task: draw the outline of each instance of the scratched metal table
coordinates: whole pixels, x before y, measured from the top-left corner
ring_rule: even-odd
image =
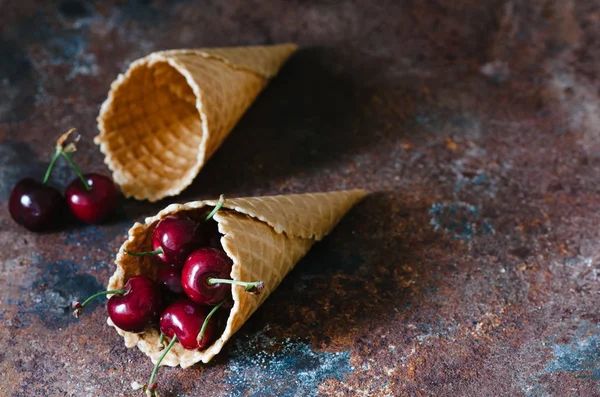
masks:
[[[600,102],[598,70],[600,63],[600,2],[552,0],[357,2],[229,2],[159,1],[60,2],[21,0],[0,2],[0,321],[0,396],[132,396],[131,381],[146,381],[152,365],[137,349],[127,350],[116,333],[105,324],[106,310],[100,302],[78,321],[69,315],[68,304],[103,287],[114,270],[113,257],[130,225],[173,201],[212,198],[222,193],[230,197],[362,187],[373,192],[322,242],[317,245],[213,362],[186,370],[165,368],[159,374],[163,395],[171,396],[414,396],[599,396],[600,371],[600,227]],[[25,175],[40,177],[53,150],[53,139],[70,127],[78,127],[84,137],[76,157],[87,170],[106,172],[102,156],[91,141],[96,132],[95,118],[113,80],[131,61],[157,49],[270,43],[295,41],[303,47],[256,102],[190,188],[178,197],[155,204],[126,200],[114,218],[101,227],[74,224],[62,232],[40,235],[25,232],[8,218],[6,203],[12,184]],[[62,163],[51,182],[63,188],[74,176]]]

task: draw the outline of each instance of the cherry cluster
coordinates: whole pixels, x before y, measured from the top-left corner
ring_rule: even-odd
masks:
[[[66,144],[69,137],[76,129],[71,129],[57,141],[56,151],[41,182],[32,178],[25,178],[19,181],[12,189],[9,200],[9,211],[15,222],[32,231],[42,231],[55,228],[61,219],[66,205],[78,219],[88,223],[98,223],[106,219],[114,209],[118,202],[119,193],[114,183],[109,177],[95,173],[82,174],[70,155],[76,149],[75,144],[78,138]],[[65,197],[55,188],[47,185],[53,168],[59,157],[63,157],[73,168],[78,177],[69,184],[65,192]]]
[[[158,368],[169,350],[177,341],[187,350],[203,350],[213,343],[220,330],[224,329],[229,310],[233,307],[231,284],[242,285],[247,292],[257,294],[264,287],[262,282],[248,282],[230,279],[233,263],[221,247],[217,223],[211,219],[224,203],[221,199],[218,204],[200,223],[184,214],[171,215],[158,222],[152,233],[152,251],[135,253],[127,251],[127,255],[140,256],[154,255],[161,268],[155,280],[143,275],[137,275],[130,278],[121,290],[103,291],[92,296],[82,303],[76,301],[72,304],[76,318],[90,301],[99,296],[112,295],[107,303],[108,314],[114,325],[125,331],[139,333],[157,325],[161,333],[160,344],[164,349],[164,338],[171,339],[154,369],[148,383],[142,387],[150,397],[156,395],[157,384],[155,380]],[[220,309],[220,315],[212,316]]]

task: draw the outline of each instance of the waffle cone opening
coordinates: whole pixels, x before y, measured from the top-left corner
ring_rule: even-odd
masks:
[[[114,88],[112,101],[108,102],[103,117],[106,149],[111,153],[112,168],[123,170],[116,181],[120,186],[139,182],[138,175],[143,175],[143,184],[150,190],[168,190],[173,183],[186,178],[197,161],[203,136],[202,121],[196,105],[197,98],[184,76],[172,65],[165,61],[140,63],[131,68],[126,79],[122,79]]]
[[[133,62],[125,74],[119,76],[112,85],[107,99],[102,106],[98,119],[99,135],[94,139],[105,156],[105,162],[112,171],[114,181],[120,186],[124,196],[153,201],[178,194],[190,184],[206,162],[219,147],[245,112],[268,82],[298,47],[291,44],[286,45],[159,51]]]

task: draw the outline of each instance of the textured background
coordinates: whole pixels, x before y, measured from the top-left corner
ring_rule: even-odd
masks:
[[[111,223],[99,226],[74,225],[59,233],[34,235],[16,226],[7,215],[6,201],[13,183],[25,175],[42,176],[56,137],[70,127],[78,127],[84,136],[76,157],[86,170],[106,172],[101,154],[93,144],[95,118],[113,80],[133,60],[155,50],[171,48],[297,42],[302,48],[260,97],[193,184],[175,201],[208,198],[362,187],[374,192],[345,218],[334,232],[311,251],[211,365],[160,371],[161,389],[166,396],[339,396],[600,396],[599,234],[600,214],[600,102],[598,69],[600,61],[600,1],[549,0],[482,1],[471,0],[354,1],[209,1],[0,1],[0,396],[139,396],[129,388],[130,381],[146,381],[152,365],[139,351],[126,349],[117,334],[105,325],[106,309],[99,303],[77,322],[68,314],[69,301],[103,288],[113,270],[112,259],[130,225],[166,205],[126,201]],[[64,164],[53,175],[53,183],[62,188],[74,177]]]

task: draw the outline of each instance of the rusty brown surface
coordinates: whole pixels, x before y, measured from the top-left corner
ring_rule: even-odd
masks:
[[[66,308],[73,298],[85,296],[104,286],[113,270],[113,257],[131,223],[157,211],[172,200],[151,204],[127,200],[112,221],[102,226],[73,225],[63,232],[39,235],[26,232],[8,218],[6,202],[12,184],[25,175],[41,176],[52,151],[52,140],[71,126],[77,126],[85,137],[76,156],[86,169],[106,172],[101,154],[92,143],[96,116],[112,80],[133,60],[157,49],[293,42],[303,47],[265,91],[193,184],[173,202],[224,195],[239,196],[363,187],[373,193],[350,213],[327,239],[317,245],[213,362],[188,369],[162,369],[160,390],[167,396],[318,396],[600,396],[600,289],[598,277],[600,266],[600,104],[598,70],[600,63],[600,3],[592,1],[556,0],[482,1],[478,0],[377,2],[159,1],[60,2],[0,1],[0,299],[0,396],[134,396],[129,383],[146,380],[152,365],[137,349],[127,350],[118,335],[105,324],[106,311],[99,303],[77,322]],[[63,188],[74,175],[62,164],[53,177],[53,184]]]

